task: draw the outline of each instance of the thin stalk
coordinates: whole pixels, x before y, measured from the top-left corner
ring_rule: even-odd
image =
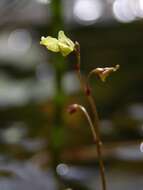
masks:
[[[84,114],[89,124],[93,137],[93,138],[96,142],[96,137],[97,139],[96,134],[94,128],[94,126],[92,121],[86,109],[82,106],[78,104],[75,104],[73,105],[76,109],[80,109]]]
[[[102,157],[102,149],[101,145],[102,145],[100,137],[99,128],[99,119],[95,102],[91,93],[91,91],[89,85],[83,78],[81,73],[80,66],[80,46],[78,42],[76,42],[75,48],[76,58],[77,56],[76,72],[82,88],[83,92],[87,98],[90,105],[93,113],[94,115],[94,124],[91,129],[94,134],[94,139],[96,143],[96,147],[97,153],[99,164],[100,174],[102,186],[102,190],[106,190],[106,184],[105,171],[103,162]]]

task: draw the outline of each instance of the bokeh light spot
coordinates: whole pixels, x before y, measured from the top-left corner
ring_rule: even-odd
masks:
[[[77,0],[75,3],[73,11],[75,19],[81,24],[85,25],[89,25],[94,23],[95,21],[101,17],[103,10],[103,3],[102,5],[101,1],[97,0]]]
[[[56,169],[57,173],[62,176],[68,175],[67,174],[69,171],[69,169],[67,165],[62,163],[58,165]]]
[[[12,31],[8,39],[8,46],[11,50],[12,51],[17,52],[17,54],[25,54],[30,48],[32,43],[32,39],[30,34],[27,30],[23,29],[17,29],[13,31]]]
[[[37,2],[43,4],[47,4],[51,3],[51,0],[36,0]]]
[[[143,154],[143,141],[140,145],[140,150]]]
[[[135,14],[134,13],[133,5],[133,1],[129,0],[131,1],[125,0],[115,0],[113,4],[113,12],[115,17],[118,21],[126,23],[134,21],[136,18]]]

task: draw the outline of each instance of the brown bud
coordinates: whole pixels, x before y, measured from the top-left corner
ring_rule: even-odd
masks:
[[[93,72],[90,73],[94,73],[98,75],[103,82],[105,82],[106,78],[113,72],[117,71],[119,69],[119,65],[114,66],[116,67],[109,67],[101,68],[97,68],[91,71]]]
[[[68,113],[72,114],[76,112],[78,107],[77,104],[73,104],[69,106],[67,110],[68,112]]]

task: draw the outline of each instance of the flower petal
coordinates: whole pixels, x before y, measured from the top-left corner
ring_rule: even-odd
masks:
[[[64,56],[66,56],[70,54],[73,50],[73,48],[71,48],[71,47],[66,45],[63,43],[59,42],[58,44],[60,49],[61,54]]]
[[[59,52],[60,51],[58,43],[58,40],[55,38],[48,36],[49,37],[44,38],[46,37],[41,37],[41,39],[40,44],[46,46],[48,50],[55,52]]]
[[[69,54],[73,51],[74,51],[74,48],[75,44],[67,37],[66,36],[63,31],[59,31],[58,35],[58,39],[59,43],[57,44],[59,44],[60,52],[61,52],[63,56],[67,56]]]

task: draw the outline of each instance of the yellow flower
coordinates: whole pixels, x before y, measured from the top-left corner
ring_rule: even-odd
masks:
[[[60,52],[61,52],[63,56],[67,56],[69,54],[73,51],[74,51],[74,48],[75,44],[67,37],[66,36],[63,31],[59,31],[58,36],[58,42],[60,50]]]
[[[55,38],[48,36],[49,37],[44,38],[46,37],[41,37],[41,39],[40,44],[46,46],[48,50],[49,49],[51,51],[55,52],[59,52],[60,51],[58,43],[58,40]]]
[[[63,56],[67,56],[68,55],[73,51],[74,51],[75,44],[67,37],[66,36],[63,31],[59,31],[58,35],[58,39],[54,38],[50,36],[46,37],[45,39],[45,37],[41,37],[41,39],[40,44],[46,46],[47,49],[54,52],[60,52]]]

